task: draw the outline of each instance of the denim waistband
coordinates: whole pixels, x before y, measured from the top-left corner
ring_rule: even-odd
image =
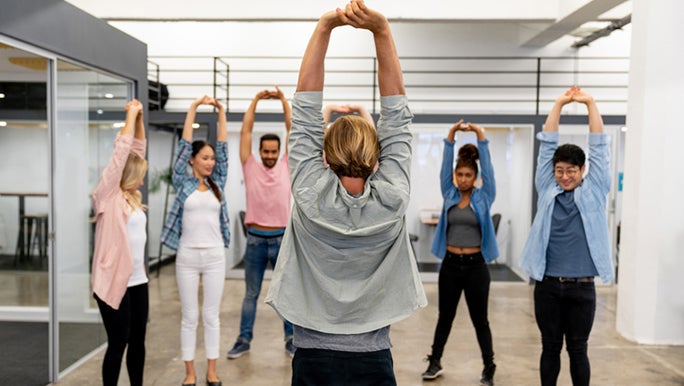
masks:
[[[470,254],[457,254],[447,251],[446,255],[445,260],[448,259],[456,262],[462,264],[480,264],[485,263],[482,253],[478,252]]]
[[[594,277],[563,277],[547,276],[545,275],[543,279],[544,281],[548,281],[564,283],[593,283],[594,281]]]
[[[267,231],[256,229],[249,227],[247,231],[250,235],[262,238],[274,238],[283,236],[284,232],[285,232],[285,228],[277,229],[278,230]]]

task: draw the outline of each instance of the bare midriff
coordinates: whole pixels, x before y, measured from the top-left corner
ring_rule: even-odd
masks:
[[[447,245],[447,251],[448,251],[454,254],[472,254],[477,253],[481,251],[481,247],[457,247],[455,246]]]

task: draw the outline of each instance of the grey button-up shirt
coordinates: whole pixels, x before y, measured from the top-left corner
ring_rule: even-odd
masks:
[[[406,228],[405,215],[410,193],[411,137],[409,126],[413,116],[403,95],[381,97],[381,115],[377,128],[381,152],[378,170],[366,180],[363,193],[355,197],[345,190],[336,174],[325,166],[322,159],[324,128],[321,92],[299,92],[293,99],[292,129],[289,142],[289,158],[294,208],[281,245],[280,252],[266,300],[281,316],[296,325],[330,334],[356,334],[376,330],[407,317],[416,309],[427,304]]]

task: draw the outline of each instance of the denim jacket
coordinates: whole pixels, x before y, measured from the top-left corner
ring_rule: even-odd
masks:
[[[488,147],[489,141],[485,139],[477,144],[480,160],[482,183],[482,188],[474,188],[471,194],[470,204],[479,222],[482,238],[481,249],[484,259],[488,262],[495,260],[499,254],[493,222],[490,213],[490,209],[496,195],[494,172]],[[431,250],[434,255],[440,259],[445,257],[447,249],[447,229],[448,221],[447,214],[450,208],[459,203],[461,199],[460,192],[453,182],[454,143],[444,139],[443,157],[440,174],[441,189],[444,200],[442,211],[436,230]]]
[[[199,187],[200,181],[193,175],[188,175],[186,171],[192,150],[192,144],[181,137],[179,143],[173,169],[172,180],[176,195],[173,205],[162,230],[161,238],[162,244],[177,251],[181,235],[184,201]],[[222,195],[221,204],[220,223],[224,246],[228,249],[230,241],[229,221],[224,189],[226,183],[228,163],[227,148],[227,142],[216,142],[216,162],[211,177],[218,187]]]
[[[609,282],[613,279],[614,273],[612,257],[610,252],[609,237],[606,214],[606,197],[610,189],[611,181],[610,170],[609,137],[602,133],[589,133],[589,171],[579,186],[574,189],[574,200],[579,210],[584,228],[591,257],[602,281]],[[520,267],[535,280],[542,280],[546,269],[546,256],[555,197],[563,191],[554,178],[552,157],[559,143],[559,132],[539,132],[536,137],[541,141],[535,180],[535,185],[538,195],[537,212],[522,252]]]

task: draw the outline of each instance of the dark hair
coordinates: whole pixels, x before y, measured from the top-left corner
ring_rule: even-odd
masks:
[[[269,133],[261,136],[259,150],[261,150],[263,146],[263,142],[269,140],[273,140],[277,141],[278,145],[278,148],[280,148],[280,138],[278,135],[270,133]]]
[[[476,162],[479,158],[479,153],[478,149],[475,145],[471,144],[467,144],[458,149],[458,156],[456,165],[455,169],[463,167],[467,167],[473,169],[477,175],[479,171],[477,162]]]
[[[559,162],[566,162],[573,165],[580,167],[580,168],[584,166],[586,158],[584,151],[578,146],[573,144],[563,144],[556,149],[553,156],[552,161],[554,166]]]
[[[191,156],[194,157],[205,147],[208,146],[216,153],[214,146],[207,142],[202,140],[197,140],[192,142],[192,149]],[[207,177],[207,181],[215,196],[220,202],[222,198],[222,195],[220,190],[216,184],[211,177]]]

